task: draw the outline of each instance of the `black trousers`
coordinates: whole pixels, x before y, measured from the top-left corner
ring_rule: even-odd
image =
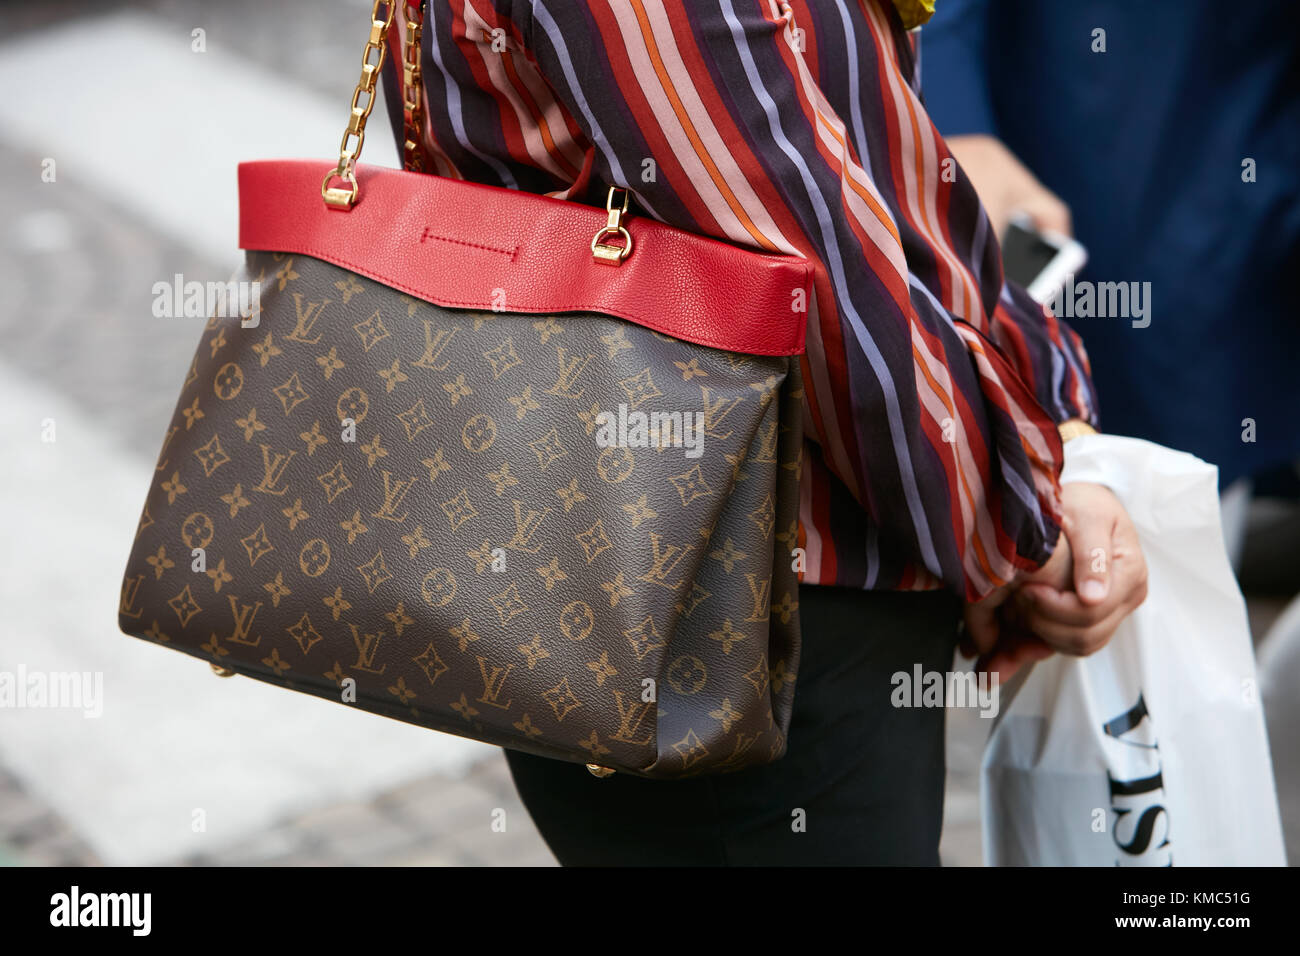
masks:
[[[920,663],[924,670],[950,670],[962,607],[954,596],[937,592],[870,592],[804,585],[799,592],[803,642],[786,756],[774,763],[735,773],[672,781],[656,781],[619,774],[597,780],[583,766],[509,751],[507,757],[519,794],[553,853],[565,865],[937,865],[944,792],[944,709],[893,707],[891,675]]]

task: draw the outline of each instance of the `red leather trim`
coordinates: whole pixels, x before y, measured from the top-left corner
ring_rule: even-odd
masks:
[[[616,316],[684,341],[754,355],[794,355],[804,352],[806,312],[793,312],[794,290],[803,288],[805,303],[811,295],[812,269],[805,259],[754,252],[679,230],[638,215],[624,221],[634,239],[633,253],[617,267],[595,261],[589,246],[608,216],[603,209],[517,191],[374,166],[358,166],[359,200],[350,211],[331,209],[321,199],[320,184],[332,164],[317,160],[250,161],[239,165],[240,247],[247,250],[282,251],[320,258],[438,305],[489,310],[498,302],[505,311],[531,313],[595,312]]]

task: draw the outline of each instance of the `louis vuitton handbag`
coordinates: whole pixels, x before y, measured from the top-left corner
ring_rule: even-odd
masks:
[[[783,754],[799,658],[797,515],[801,430],[799,359],[812,270],[803,259],[752,252],[628,215],[626,192],[611,188],[607,209],[423,174],[420,150],[419,4],[408,4],[395,24],[394,4],[378,2],[338,165],[306,160],[249,162],[239,166],[241,281],[261,290],[256,311],[208,319],[164,440],[124,577],[119,616],[122,631],[205,660],[222,676],[238,674],[449,733],[610,771],[663,778],[743,768]],[[386,48],[405,46],[399,78],[407,133],[405,171],[356,165]]]

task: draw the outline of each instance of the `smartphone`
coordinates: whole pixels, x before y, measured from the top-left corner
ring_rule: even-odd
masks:
[[[1046,303],[1066,285],[1069,276],[1077,274],[1087,262],[1087,252],[1084,246],[1074,239],[1055,232],[1038,230],[1027,216],[1017,216],[1012,219],[1002,240],[1002,253],[1004,273],[1007,278],[1023,286],[1037,302]]]

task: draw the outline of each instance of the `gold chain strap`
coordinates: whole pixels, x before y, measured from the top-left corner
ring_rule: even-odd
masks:
[[[376,100],[376,82],[383,64],[386,51],[386,34],[393,21],[395,9],[393,0],[375,0],[372,9],[372,22],[369,36],[363,53],[361,75],[353,95],[348,125],[341,139],[338,165],[327,174],[321,185],[322,198],[330,207],[348,209],[355,203],[359,192],[355,172],[355,167],[364,143],[365,127]],[[336,178],[347,181],[349,188],[331,187],[330,183]]]
[[[348,125],[341,141],[338,164],[322,180],[321,193],[325,203],[332,208],[350,209],[357,201],[359,190],[355,170],[364,142],[366,124],[376,100],[376,83],[385,59],[388,33],[394,19],[396,0],[375,0],[372,7],[370,33],[363,53],[361,75],[353,95]],[[404,168],[411,171],[424,171],[423,127],[424,123],[421,51],[424,0],[404,0],[405,29],[402,82],[404,145]],[[617,266],[632,253],[633,239],[623,222],[628,210],[628,190],[611,186],[607,198],[608,223],[592,238],[591,251],[597,261]],[[606,236],[621,236],[622,246],[606,242]],[[335,179],[344,179],[349,188],[330,186]]]
[[[404,169],[419,172],[424,171],[424,150],[422,144],[424,122],[421,62],[421,45],[424,0],[406,0],[404,14],[406,23],[403,70]]]

